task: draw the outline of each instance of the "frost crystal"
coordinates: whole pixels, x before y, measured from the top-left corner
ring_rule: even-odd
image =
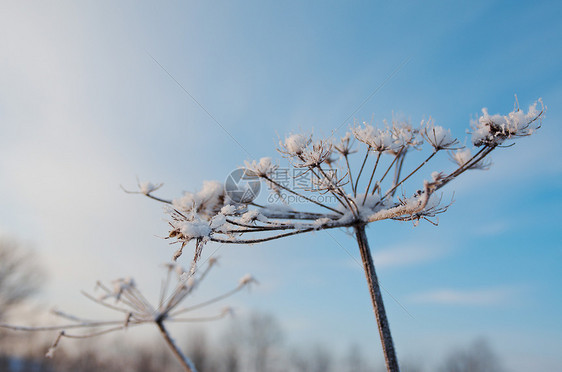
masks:
[[[323,226],[332,221],[330,218],[327,218],[323,217],[325,218],[320,218],[316,220],[313,222],[313,226],[317,229],[321,228]]]
[[[236,211],[236,207],[232,205],[224,205],[226,206],[222,207],[220,213],[227,216],[229,215],[233,215]]]
[[[179,229],[184,238],[188,240],[196,238],[208,237],[211,232],[211,228],[208,222],[199,218],[195,215],[193,221],[185,221],[180,224]]]
[[[211,229],[215,229],[220,227],[224,225],[226,222],[226,216],[220,213],[219,213],[211,219],[210,223],[210,227]]]
[[[254,221],[267,222],[267,218],[261,214],[258,210],[252,210],[245,213],[241,216],[240,222],[246,224]]]

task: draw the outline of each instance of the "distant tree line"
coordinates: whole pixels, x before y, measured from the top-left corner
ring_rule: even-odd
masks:
[[[231,326],[212,343],[203,329],[196,330],[183,340],[183,345],[200,372],[356,372],[385,371],[383,359],[376,365],[363,355],[363,350],[356,345],[350,345],[346,353],[335,352],[320,343],[304,348],[286,344],[283,329],[271,314],[255,313],[245,317],[233,318]],[[15,333],[0,330],[0,372],[173,372],[182,370],[168,349],[161,342],[155,342],[148,346],[133,346],[115,339],[103,342],[84,340],[75,342],[72,350],[60,349],[54,359],[46,359],[44,355],[52,340],[37,333]],[[0,239],[0,321],[9,316],[26,300],[38,291],[43,273],[32,253],[13,240]],[[477,340],[468,347],[451,352],[437,369],[426,369],[419,363],[403,361],[401,366],[404,372],[428,372],[436,370],[440,372],[503,372],[502,363],[485,340]]]
[[[201,327],[190,333],[188,338],[177,335],[180,342],[197,367],[199,372],[382,372],[385,368],[383,359],[376,364],[365,356],[364,351],[356,345],[350,345],[346,352],[337,352],[319,343],[305,348],[287,344],[284,340],[283,332],[275,318],[266,314],[256,313],[249,316],[234,319],[230,327],[212,342]],[[4,341],[16,346],[21,353],[16,356],[0,351],[0,371],[5,372],[178,372],[183,371],[167,348],[157,340],[149,346],[123,345],[122,337],[111,341],[90,340],[73,343],[73,350],[61,349],[53,359],[44,359],[44,354],[49,345],[49,338],[39,339],[36,333],[5,336]],[[435,368],[424,365],[423,361],[415,362],[405,360],[400,363],[402,369],[406,372],[504,372],[501,361],[485,340],[477,340],[466,347],[451,351]]]

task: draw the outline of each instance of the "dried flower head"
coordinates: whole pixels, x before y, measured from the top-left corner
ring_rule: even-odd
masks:
[[[257,161],[245,161],[245,167],[248,172],[253,175],[260,177],[271,177],[278,168],[278,165],[273,164],[272,159],[268,157],[264,157]]]
[[[434,120],[430,118],[427,122],[422,121],[421,125],[422,129],[421,133],[423,137],[427,142],[433,146],[435,151],[446,149],[450,150],[454,149],[457,144],[458,146],[458,140],[452,136],[450,130],[434,124]]]
[[[472,141],[475,146],[492,146],[501,145],[505,140],[532,134],[536,129],[540,127],[540,120],[545,109],[543,102],[539,99],[538,101],[529,106],[527,113],[518,108],[518,107],[507,115],[499,115],[501,114],[490,115],[485,107],[482,110],[482,114],[477,121],[472,121]],[[540,111],[537,107],[539,103],[541,107]]]
[[[298,156],[302,154],[307,148],[312,141],[312,135],[308,136],[303,134],[292,134],[285,138],[284,142],[279,141],[279,147],[278,151],[285,155],[292,156]]]
[[[450,152],[450,157],[452,161],[456,163],[460,167],[467,167],[470,169],[474,169],[487,170],[491,166],[491,162],[487,159],[483,159],[478,162],[470,162],[473,160],[473,156],[469,148],[465,148]]]
[[[269,186],[277,202],[261,203],[251,200],[234,203],[224,196],[222,185],[215,183],[205,183],[202,192],[186,193],[182,198],[169,202],[174,206],[169,237],[177,240],[182,245],[174,256],[178,258],[185,244],[193,240],[196,244],[192,270],[200,256],[203,245],[208,242],[235,244],[253,244],[319,230],[338,228],[357,228],[372,222],[387,219],[416,222],[433,218],[447,209],[448,205],[442,206],[434,204],[442,199],[432,194],[469,169],[486,169],[489,165],[488,156],[505,139],[528,135],[537,127],[543,112],[534,103],[526,113],[516,110],[505,116],[484,114],[474,126],[473,143],[482,148],[473,154],[467,149],[455,149],[459,142],[449,130],[435,124],[433,120],[422,121],[420,127],[414,127],[407,121],[393,119],[380,128],[364,123],[351,129],[337,145],[332,145],[331,139],[313,139],[313,135],[291,134],[280,144],[279,150],[292,166],[303,170],[312,180],[308,187],[297,188],[277,179],[274,174],[279,168],[268,158],[246,162],[246,169]],[[452,170],[434,170],[431,178],[420,187],[414,187],[422,181],[414,177],[442,150],[451,150],[450,155],[457,167]],[[424,139],[429,150],[423,161],[414,164],[408,162],[410,149],[423,150]],[[356,151],[352,144],[352,135],[356,140],[356,147],[363,147],[365,155],[360,163],[350,162],[350,155]],[[410,197],[404,196],[408,187],[421,190]],[[341,155],[336,161],[332,157],[334,151]],[[403,197],[395,196],[400,191]],[[334,171],[342,171],[338,176]]]

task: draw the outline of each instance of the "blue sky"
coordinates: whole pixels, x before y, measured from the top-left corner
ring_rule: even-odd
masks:
[[[80,289],[90,288],[96,280],[132,275],[149,290],[157,291],[160,274],[154,263],[167,261],[174,249],[158,237],[167,233],[161,205],[122,192],[119,186],[134,187],[137,178],[166,183],[161,194],[172,197],[198,189],[204,179],[223,181],[228,173],[248,159],[278,155],[275,149],[279,136],[302,129],[325,135],[342,125],[341,134],[355,119],[379,122],[395,113],[416,122],[430,116],[461,138],[482,107],[488,107],[491,113],[508,113],[513,107],[515,93],[524,108],[541,96],[548,108],[543,127],[535,135],[493,155],[494,166],[488,172],[471,173],[449,185],[445,194],[456,199],[438,225],[381,222],[368,228],[399,356],[424,358],[429,366],[451,348],[481,336],[488,338],[512,371],[555,370],[562,366],[561,272],[561,231],[558,213],[562,204],[562,168],[559,142],[562,94],[560,5],[553,2],[474,1],[470,2],[337,2],[280,3],[246,2],[182,3],[98,2],[59,2],[51,7],[41,2],[3,3],[0,18],[0,231],[36,246],[50,274],[42,302],[78,312],[93,310],[78,295]],[[353,240],[342,231],[330,235],[318,233],[251,247],[223,247],[218,251],[223,263],[206,290],[212,293],[228,287],[243,273],[252,272],[262,285],[230,301],[242,312],[257,309],[274,313],[295,343],[321,340],[336,348],[358,341],[379,352],[379,343],[363,273],[341,244],[357,257]],[[152,56],[220,123],[220,127],[153,61]],[[446,160],[435,166],[448,167]]]

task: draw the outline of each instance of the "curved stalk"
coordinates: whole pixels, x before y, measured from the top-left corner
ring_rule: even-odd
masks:
[[[386,367],[388,372],[399,372],[398,362],[384,306],[381,292],[365,231],[365,225],[355,226],[355,232],[365,272],[373,307],[377,322],[385,359]]]
[[[164,326],[162,320],[156,321],[156,323],[161,333],[165,340],[168,345],[183,367],[186,372],[197,372],[196,368],[188,357],[183,354],[169,334],[167,330]]]

